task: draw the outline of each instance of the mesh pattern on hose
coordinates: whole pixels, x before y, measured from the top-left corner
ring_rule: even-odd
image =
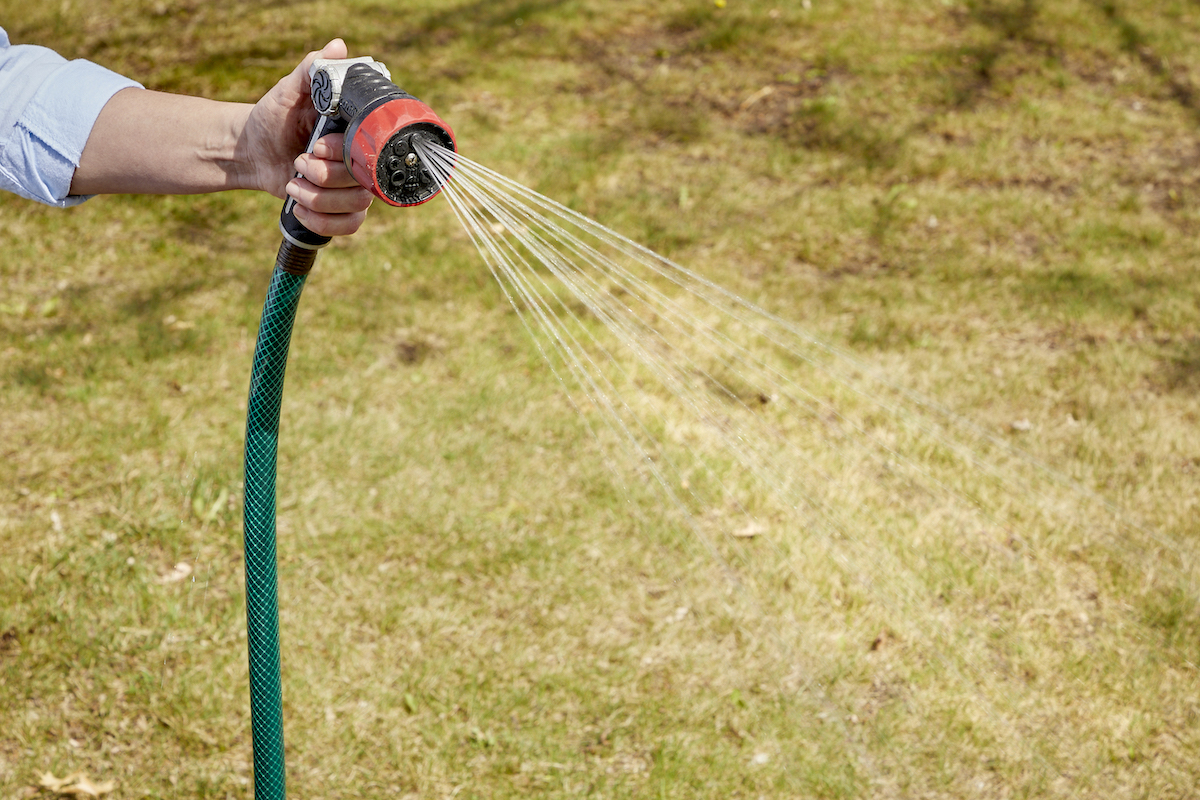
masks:
[[[285,780],[277,587],[276,530],[276,464],[279,422],[285,368],[295,314],[306,277],[286,272],[277,262],[266,298],[255,350],[248,404],[245,455],[244,531],[248,643],[249,657],[255,791],[255,800],[284,800]]]

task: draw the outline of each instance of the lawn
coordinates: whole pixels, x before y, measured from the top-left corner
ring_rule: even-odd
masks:
[[[78,0],[28,6],[0,0],[9,38],[100,62],[156,89],[250,102],[333,35],[378,60],[453,127],[461,153],[628,236],[798,326],[767,357],[781,381],[811,393],[808,405],[724,383],[764,407],[727,411],[734,432],[742,413],[788,443],[750,477],[670,393],[645,390],[640,368],[616,354],[639,407],[655,409],[653,460],[691,459],[698,468],[657,485],[637,454],[610,447],[599,408],[568,396],[443,198],[413,209],[373,208],[362,231],[323,250],[301,302],[284,395],[279,468],[280,609],[289,792],[296,797],[1191,798],[1200,782],[1200,70],[1200,5],[1192,0],[663,0],[510,0],[392,4]],[[242,447],[251,351],[278,238],[277,199],[235,192],[197,197],[99,197],[66,212],[0,196],[0,798],[51,797],[40,778],[82,772],[118,797],[249,797],[252,781],[241,530]],[[765,523],[744,528],[741,507]]]

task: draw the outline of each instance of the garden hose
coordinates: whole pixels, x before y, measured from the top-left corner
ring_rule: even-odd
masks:
[[[286,241],[281,245],[265,302],[255,350],[247,412],[244,489],[244,533],[248,640],[255,791],[255,800],[282,800],[285,796],[281,677],[277,590],[276,531],[276,461],[283,382],[291,333],[301,292],[317,251],[300,248]]]
[[[306,229],[294,215],[294,199],[284,203],[279,225],[283,236],[265,302],[255,347],[247,410],[244,489],[244,534],[255,800],[283,800],[286,795],[279,632],[276,539],[276,490],[278,435],[286,361],[300,295],[320,249],[331,240]],[[391,83],[386,67],[368,57],[342,60],[317,59],[310,71],[313,102],[321,116],[307,147],[310,153],[319,137],[335,132],[345,132],[343,158],[356,180],[390,205],[409,206],[427,202],[442,186],[420,160],[413,139],[432,141],[454,150],[455,144],[451,131],[432,110]]]

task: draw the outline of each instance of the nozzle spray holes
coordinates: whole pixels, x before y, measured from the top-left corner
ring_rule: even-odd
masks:
[[[419,160],[417,154],[410,149],[410,143],[405,139],[397,137],[386,149],[386,169],[391,186],[385,188],[402,187],[408,178],[409,169],[417,164]]]
[[[378,163],[377,177],[380,187],[387,197],[398,203],[408,205],[417,204],[428,200],[440,189],[440,185],[423,162],[414,145],[414,139],[421,137],[432,139],[430,135],[422,131],[411,131],[393,137],[384,148]]]
[[[419,158],[416,152],[410,152],[401,158],[394,154],[388,161],[388,169],[391,174],[391,181],[393,185],[403,185],[410,177],[409,170],[418,165]]]

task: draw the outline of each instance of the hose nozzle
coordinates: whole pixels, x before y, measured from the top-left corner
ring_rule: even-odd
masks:
[[[330,133],[344,132],[343,160],[357,181],[386,203],[395,206],[414,206],[428,201],[440,191],[442,183],[422,160],[418,146],[423,140],[456,152],[456,143],[451,129],[425,104],[392,83],[387,68],[369,56],[351,59],[316,59],[310,68],[312,102],[320,116],[308,145],[309,153],[319,138]],[[280,228],[286,242],[296,247],[315,250],[327,245],[331,238],[308,231],[293,214],[295,201],[289,198],[285,203],[280,219]]]
[[[426,202],[440,190],[441,184],[422,162],[414,140],[423,139],[451,150],[457,148],[452,131],[431,108],[392,83],[386,67],[368,57],[356,59],[334,60],[318,59],[311,67],[313,101],[319,112],[326,117],[335,116],[345,122],[344,160],[356,180],[386,202],[395,206],[411,206]]]
[[[417,145],[419,139],[453,151],[456,147],[452,132],[428,106],[414,98],[393,98],[368,112],[347,129],[344,150],[344,160],[356,180],[386,202],[395,206],[414,206],[430,200],[441,188],[441,183],[422,161]]]

